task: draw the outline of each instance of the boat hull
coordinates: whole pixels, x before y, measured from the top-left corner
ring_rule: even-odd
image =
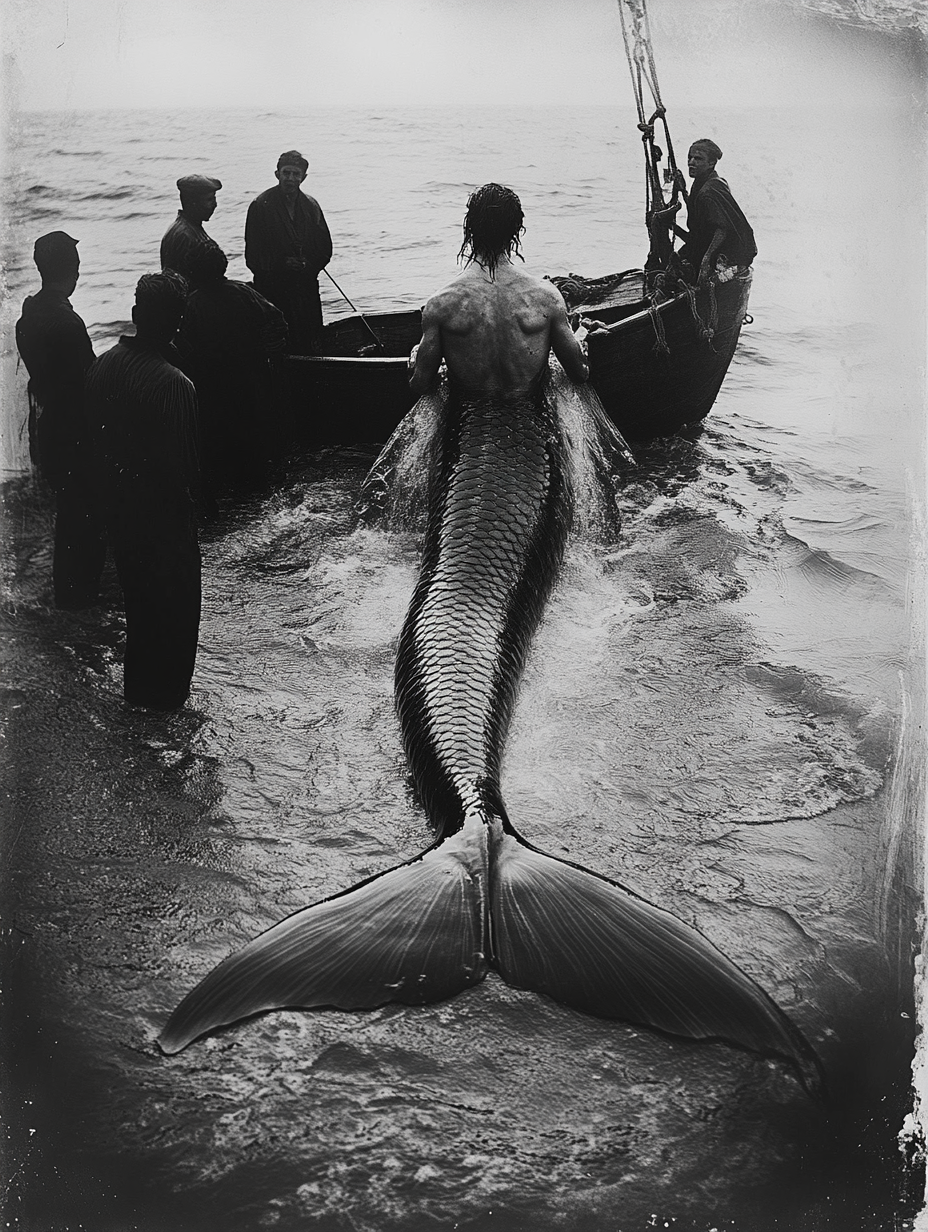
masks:
[[[647,307],[625,316],[626,309],[579,308],[580,314],[609,323],[618,319],[608,333],[592,332],[588,338],[591,380],[607,413],[628,440],[643,440],[672,434],[689,423],[702,420],[711,410],[732,360],[747,310],[751,281],[750,269],[713,289],[703,289],[691,296],[683,293],[655,308]]]
[[[408,356],[421,337],[421,311],[409,311],[342,318],[327,325],[323,332],[323,355],[289,356],[285,362],[293,409],[296,438],[312,447],[385,442],[414,403],[409,388]],[[379,350],[365,320],[381,342]]]
[[[705,417],[711,409],[730,365],[747,310],[752,271],[746,270],[726,283],[690,294],[682,293],[654,309],[643,296],[643,277],[625,280],[623,291],[610,302],[571,307],[572,314],[603,323],[606,329],[588,334],[591,381],[608,415],[627,440],[645,440],[670,434]],[[322,355],[288,356],[286,363],[296,436],[304,444],[314,447],[385,442],[414,402],[408,387],[408,354],[421,337],[421,312],[407,311],[341,318],[325,326]]]

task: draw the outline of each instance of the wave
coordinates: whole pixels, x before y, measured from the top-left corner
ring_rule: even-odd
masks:
[[[112,200],[123,200],[135,196],[138,192],[138,188],[121,187],[89,192],[78,195],[73,199],[81,201],[92,201],[99,200],[103,201]]]

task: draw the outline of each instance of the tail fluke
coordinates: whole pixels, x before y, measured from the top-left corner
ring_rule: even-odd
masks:
[[[208,1030],[275,1008],[371,1008],[393,1001],[417,1005],[446,999],[481,981],[491,965],[512,986],[547,994],[556,1001],[589,1014],[649,1026],[681,1037],[722,1039],[760,1053],[780,1055],[794,1062],[810,1091],[820,1086],[819,1062],[801,1034],[763,990],[696,930],[609,879],[536,850],[495,817],[489,825],[469,825],[411,861],[286,918],[216,967],[176,1008],[159,1040],[163,1052],[175,1054]]]
[[[290,1007],[372,1008],[390,1001],[418,1004],[443,1000],[480,981],[487,972],[484,877],[472,875],[470,854],[456,834],[414,860],[285,918],[212,970],[175,1010],[158,1041],[164,1053],[176,1053],[205,1032],[265,1010]]]
[[[681,1037],[722,1039],[764,1054],[776,1054],[793,1060],[810,1090],[819,1086],[818,1060],[800,1033],[762,989],[697,931],[612,881],[532,848],[509,830],[498,841],[491,864],[491,925],[495,967],[508,984],[547,994],[558,1002],[594,1015],[649,1026]]]

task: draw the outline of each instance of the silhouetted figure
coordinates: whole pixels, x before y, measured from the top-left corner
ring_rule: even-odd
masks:
[[[157,709],[178,709],[188,696],[196,655],[201,601],[200,556],[195,505],[199,491],[196,396],[193,384],[175,365],[176,354],[171,344],[184,311],[187,287],[180,277],[169,271],[140,278],[132,315],[137,335],[126,337],[95,361],[87,380],[88,415],[101,444],[107,517],[119,579],[124,593],[127,634],[123,689],[127,702]]]
[[[107,550],[95,454],[87,426],[84,408],[84,379],[95,357],[84,323],[69,302],[79,277],[78,242],[60,230],[40,237],[34,246],[34,259],[42,279],[42,290],[25,300],[16,329],[17,346],[29,374],[30,418],[30,453],[39,473],[55,493],[56,503],[53,578],[55,604],[60,608],[79,609],[95,604]]]
[[[275,174],[279,185],[260,194],[248,208],[245,230],[245,263],[253,274],[255,288],[283,312],[288,324],[290,350],[298,354],[310,353],[317,347],[323,323],[317,276],[332,258],[332,241],[324,215],[317,201],[299,190],[308,173],[309,163],[297,150],[281,154]]]
[[[214,178],[196,174],[184,176],[177,180],[182,208],[162,239],[160,253],[162,269],[171,270],[179,274],[192,286],[195,280],[191,262],[192,255],[204,249],[221,251],[220,247],[205,231],[203,223],[209,220],[217,207],[216,193],[222,188],[221,182]]]
[[[272,360],[286,353],[287,325],[282,312],[248,284],[226,278],[227,259],[220,250],[202,249],[190,258],[197,287],[189,296],[177,343],[184,370],[193,379],[197,392],[200,428],[200,461],[206,487],[212,496],[224,484],[239,488],[251,486],[261,479],[266,465],[281,446],[288,402]]]

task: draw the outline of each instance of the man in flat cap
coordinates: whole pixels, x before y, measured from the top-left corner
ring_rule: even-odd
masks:
[[[200,489],[197,449],[197,398],[193,384],[178,368],[172,342],[185,310],[188,288],[182,277],[169,270],[143,276],[138,282],[132,316],[137,332],[123,338],[95,361],[87,377],[87,414],[99,443],[106,512],[119,580],[124,594],[126,625],[124,697],[131,704],[164,711],[180,708],[188,696],[197,650],[201,597],[201,562],[196,523]]]
[[[219,249],[219,245],[206,233],[203,223],[209,220],[217,206],[216,194],[223,186],[218,179],[198,174],[183,176],[177,180],[181,206],[176,218],[163,237],[160,252],[162,269],[175,271],[191,284],[194,280],[190,262],[190,253],[204,246]]]
[[[283,152],[278,160],[276,175],[278,185],[260,194],[249,206],[245,225],[245,263],[252,272],[255,289],[284,312],[290,334],[289,345],[293,353],[308,354],[317,347],[323,324],[317,276],[332,257],[332,241],[324,215],[317,201],[300,190],[310,165],[298,150]]]
[[[676,255],[690,281],[704,284],[709,280],[720,258],[726,266],[746,267],[751,264],[757,251],[752,228],[733,196],[725,180],[719,177],[715,168],[723,152],[714,141],[704,138],[693,142],[688,153],[688,171],[693,180],[687,203],[687,231],[675,225],[673,232],[685,241]]]
[[[61,230],[39,237],[34,246],[34,259],[42,280],[42,289],[25,300],[16,329],[17,346],[29,375],[30,417],[30,445],[33,462],[56,496],[53,578],[55,603],[59,608],[78,609],[95,604],[106,554],[106,538],[93,447],[85,418],[84,395],[85,377],[95,357],[84,323],[69,302],[79,277],[78,242]]]

